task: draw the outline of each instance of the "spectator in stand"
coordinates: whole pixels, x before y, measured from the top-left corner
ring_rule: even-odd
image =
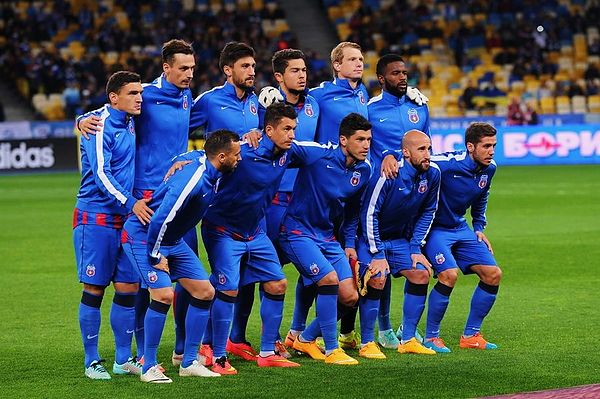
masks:
[[[473,82],[469,79],[463,93],[459,98],[459,106],[461,110],[471,110],[475,109],[475,104],[473,101],[474,96],[476,95],[477,89],[473,86]]]

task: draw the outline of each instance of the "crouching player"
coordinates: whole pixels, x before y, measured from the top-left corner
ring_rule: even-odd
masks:
[[[430,273],[430,264],[421,251],[435,214],[437,208],[441,175],[436,165],[430,162],[431,141],[425,133],[417,130],[411,130],[405,134],[402,140],[402,158],[399,162],[398,178],[388,179],[384,176],[373,176],[365,195],[361,209],[361,233],[357,243],[357,253],[360,264],[360,273],[368,282],[367,291],[360,299],[359,303],[362,346],[358,354],[363,357],[380,359],[385,357],[374,341],[374,325],[378,313],[382,292],[389,272],[395,277],[405,276],[403,315],[403,331],[398,351],[402,353],[435,354],[433,350],[426,348],[415,338],[416,328],[424,310]]]
[[[110,380],[110,375],[102,365],[98,351],[98,339],[101,319],[100,308],[106,286],[112,281],[116,290],[110,316],[111,325],[115,336],[115,362],[112,369],[115,374],[140,374],[140,365],[131,354],[132,335],[135,329],[134,301],[138,288],[138,276],[129,264],[121,251],[119,237],[127,214],[132,211],[141,223],[147,223],[152,213],[145,200],[136,200],[131,193],[134,181],[135,137],[134,121],[131,116],[141,114],[142,88],[139,74],[120,70],[109,78],[106,89],[110,103],[89,114],[99,117],[104,124],[97,135],[88,140],[81,140],[81,154],[82,176],[73,217],[73,238],[79,277],[83,290],[79,311],[79,319],[85,355],[85,376],[92,379]]]
[[[193,251],[181,238],[199,223],[218,192],[221,175],[233,171],[240,159],[240,147],[238,135],[228,130],[220,130],[213,133],[207,140],[203,151],[197,152],[200,156],[162,183],[156,191],[149,205],[155,212],[149,225],[145,226],[132,217],[125,224],[122,237],[123,249],[149,289],[151,302],[144,321],[145,329],[144,363],[141,378],[142,382],[169,383],[173,381],[164,375],[157,361],[157,352],[169,308],[173,300],[172,281],[178,281],[191,297],[186,316],[186,329],[183,359],[179,371],[179,376],[219,377],[196,361],[199,345],[205,330],[214,294],[214,290],[202,265]]]

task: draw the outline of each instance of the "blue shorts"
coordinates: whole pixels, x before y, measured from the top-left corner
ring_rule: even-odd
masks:
[[[280,245],[283,251],[303,277],[304,285],[310,285],[319,281],[329,273],[335,271],[340,282],[352,277],[352,272],[344,251],[336,240],[322,240],[304,235],[299,235],[291,233],[281,233],[279,241]]]
[[[134,243],[129,242],[123,243],[123,249],[130,261],[137,270],[138,276],[149,289],[155,289],[171,287],[173,282],[181,278],[186,278],[196,280],[208,280],[208,275],[199,259],[190,247],[181,239],[177,244],[166,246],[161,246],[160,250],[161,254],[167,258],[170,271],[169,273],[155,268],[150,264],[147,246],[141,243],[134,242]]]
[[[130,283],[139,283],[139,278],[135,270],[127,259],[121,247],[121,229],[91,224],[79,224],[73,230],[73,239],[79,279],[81,283],[105,287],[111,282]]]
[[[286,278],[283,272],[274,247],[265,232],[261,230],[250,240],[239,240],[224,232],[218,231],[214,228],[202,224],[201,232],[211,268],[210,280],[217,291],[228,291],[237,290],[241,286],[257,282],[279,281]]]
[[[436,274],[449,269],[460,268],[463,274],[472,274],[471,266],[476,265],[483,265],[496,266],[496,261],[493,255],[488,249],[484,242],[479,242],[476,235],[472,229],[465,225],[455,229],[449,229],[437,227],[432,229],[428,236],[424,251],[432,266]]]
[[[390,268],[390,273],[395,277],[402,277],[401,272],[405,270],[412,270],[412,260],[411,258],[409,241],[404,239],[383,240],[385,257]],[[363,274],[366,270],[373,257],[369,250],[368,244],[363,237],[359,237],[357,240],[356,250],[360,264],[360,273]],[[418,262],[416,268],[418,270],[427,270],[425,266]],[[381,277],[377,275],[373,277]]]

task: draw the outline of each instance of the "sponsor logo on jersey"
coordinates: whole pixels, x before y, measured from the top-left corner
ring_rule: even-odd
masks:
[[[410,122],[415,123],[415,124],[419,122],[419,116],[417,111],[413,108],[412,108],[407,111],[408,115],[408,118]]]
[[[304,109],[305,114],[310,117],[312,117],[314,115],[314,111],[312,105],[310,104],[305,104]]]
[[[357,171],[353,172],[350,182],[352,186],[356,186],[360,183],[361,173]]]
[[[279,160],[279,166],[284,166],[286,162],[287,157],[287,153],[284,153],[282,157]]]
[[[359,91],[358,94],[359,100],[363,106],[366,102],[365,96],[364,95],[362,91]]]
[[[149,271],[147,275],[148,277],[149,282],[153,283],[157,281],[158,279],[157,273],[154,271]]]
[[[478,183],[479,188],[482,189],[487,185],[488,179],[488,175],[486,174],[483,175],[482,174]]]
[[[437,264],[443,264],[445,262],[445,258],[443,253],[437,253],[435,256],[435,260]]]
[[[256,104],[252,101],[250,101],[249,104],[249,109],[252,114],[255,115],[257,114],[257,109]]]
[[[88,264],[86,268],[86,274],[88,277],[92,277],[96,274],[96,270],[95,265],[91,264]]]
[[[317,264],[316,263],[312,263],[310,266],[310,271],[313,275],[317,275],[318,274],[320,270]]]
[[[418,192],[422,194],[426,192],[428,187],[427,180],[425,179],[426,180],[421,180],[419,184],[418,191]]]
[[[184,95],[183,98],[183,109],[187,109],[188,107],[188,100],[187,95]]]
[[[217,277],[218,277],[218,283],[222,285],[224,285],[227,281],[226,277],[223,273],[219,273]]]

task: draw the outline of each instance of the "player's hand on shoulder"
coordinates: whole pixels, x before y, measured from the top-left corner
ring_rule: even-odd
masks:
[[[163,181],[167,181],[176,171],[181,170],[186,165],[192,162],[191,160],[185,160],[183,161],[178,161],[173,164],[169,169],[165,175],[163,179]]]
[[[150,207],[146,204],[151,201],[151,198],[144,198],[137,201],[134,205],[132,211],[143,225],[150,223],[150,219],[154,212]]]
[[[89,139],[89,134],[94,135],[101,131],[103,125],[101,121],[101,118],[97,116],[92,115],[82,119],[78,122],[77,127],[82,134],[82,135],[86,140]]]
[[[259,104],[265,108],[275,103],[283,102],[284,100],[283,96],[280,91],[276,88],[272,86],[266,86],[259,92],[258,98]]]
[[[381,175],[386,177],[386,179],[392,179],[397,177],[399,169],[399,164],[394,155],[389,154],[384,157],[381,166]]]
[[[487,238],[484,233],[480,231],[476,231],[475,233],[479,242],[481,242],[483,241],[486,245],[489,251],[493,254],[493,249],[490,242]]]
[[[419,106],[426,105],[429,100],[429,98],[419,91],[419,89],[415,87],[409,87],[407,88],[407,92],[406,94],[409,99],[419,105]]]
[[[257,130],[252,130],[242,135],[242,140],[248,142],[253,148],[257,148],[259,145],[259,141],[262,137],[262,132],[261,132]]]

